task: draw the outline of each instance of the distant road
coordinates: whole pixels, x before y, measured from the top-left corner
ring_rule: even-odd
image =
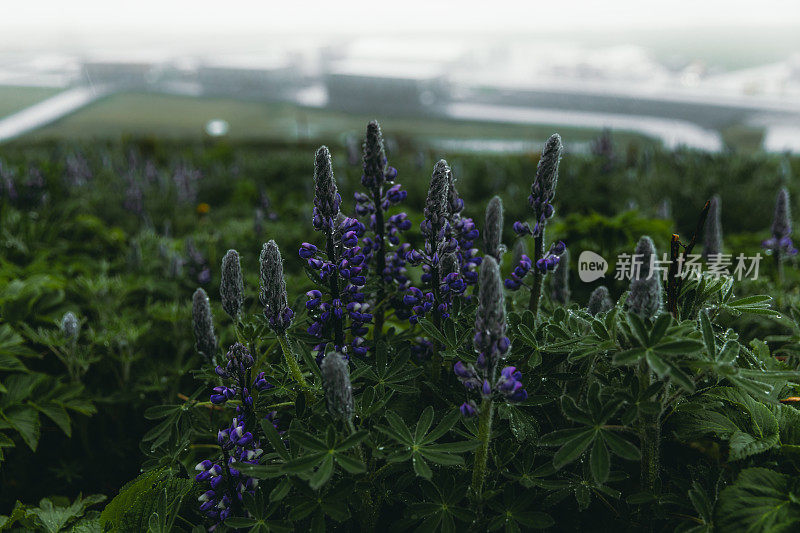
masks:
[[[1,119],[0,120],[0,142],[7,141],[44,126],[74,112],[111,92],[111,88],[106,86],[95,86],[88,87],[76,87],[57,94],[54,96]]]

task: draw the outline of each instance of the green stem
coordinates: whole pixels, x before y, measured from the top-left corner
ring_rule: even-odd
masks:
[[[783,285],[784,277],[780,250],[775,249],[774,253],[774,257],[776,272],[777,280],[780,288]]]
[[[478,432],[478,438],[480,442],[480,446],[475,453],[475,459],[472,480],[472,488],[476,497],[480,498],[481,494],[487,466],[489,442],[491,438],[491,430],[493,414],[493,401],[487,398],[482,401],[480,408],[480,414]]]
[[[544,255],[544,226],[542,223],[540,235],[534,238],[533,278],[533,282],[530,295],[529,308],[533,314],[535,319],[537,318],[543,287],[543,275],[537,268],[537,263]]]
[[[386,265],[384,236],[385,231],[384,222],[384,215],[381,203],[382,187],[377,187],[373,193],[373,202],[375,207],[376,227],[376,236],[378,244],[378,248],[376,251],[376,271],[378,284],[377,295],[377,303],[373,312],[374,320],[373,335],[373,339],[377,340],[381,337],[384,321],[384,308],[385,290],[383,274]]]
[[[289,345],[287,334],[284,331],[283,335],[278,335],[278,339],[280,343],[283,352],[284,358],[289,368],[291,374],[296,383],[301,387],[301,389],[307,390],[309,387],[301,371],[294,354]]]
[[[660,437],[661,430],[659,418],[660,414],[646,414],[640,413],[638,420],[641,454],[640,472],[642,489],[651,492],[655,490],[657,481],[660,476]],[[651,375],[649,367],[645,361],[640,361],[638,370],[640,385],[640,390],[645,390],[651,385]]]

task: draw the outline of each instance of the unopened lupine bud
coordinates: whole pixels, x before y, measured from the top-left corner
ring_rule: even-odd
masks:
[[[326,146],[322,146],[316,151],[314,174],[315,187],[313,224],[316,230],[322,229],[331,230],[338,216],[341,198],[338,192],[334,176],[330,152]]]
[[[551,285],[551,297],[554,302],[563,305],[567,305],[570,299],[569,278],[569,251],[565,249],[560,257],[552,278]]]
[[[421,225],[421,229],[429,241],[439,241],[438,236],[443,228],[447,218],[447,201],[449,176],[451,171],[446,161],[442,159],[435,164],[430,183],[424,213],[425,219]]]
[[[722,253],[722,231],[720,218],[721,206],[720,197],[714,194],[709,203],[709,208],[705,226],[703,255],[707,260],[709,256],[714,256]]]
[[[335,419],[350,423],[353,417],[354,407],[348,362],[340,352],[333,351],[328,353],[321,362],[320,367],[327,408],[330,415]]]
[[[588,312],[593,316],[610,310],[614,305],[608,290],[605,286],[599,286],[591,293],[588,304]]]
[[[73,341],[77,339],[80,331],[80,324],[75,315],[71,311],[64,314],[60,323],[60,328],[63,336],[68,340]]]
[[[478,306],[476,314],[474,344],[477,351],[491,357],[493,363],[503,355],[508,348],[505,338],[506,327],[505,306],[503,284],[498,264],[491,255],[483,259],[480,270],[478,296]],[[503,347],[502,353],[499,347]]]
[[[560,135],[556,133],[551,136],[545,144],[541,157],[538,163],[534,186],[537,181],[540,185],[541,198],[546,202],[551,202],[555,194],[558,178],[558,174],[559,164],[562,156],[563,146]]]
[[[273,239],[264,244],[260,256],[260,301],[265,307],[264,313],[274,331],[281,332],[288,328],[293,317],[293,312],[288,306],[287,290],[283,273],[283,265],[280,250]]]
[[[456,185],[456,177],[451,168],[448,174],[447,205],[449,218],[457,217],[464,208],[464,201],[460,197]]]
[[[362,184],[367,188],[371,190],[379,190],[384,183],[386,170],[387,160],[384,146],[384,142],[380,126],[376,120],[368,122],[365,139],[363,146],[363,167]]]
[[[656,250],[652,240],[647,236],[643,236],[638,242],[633,259],[640,263],[639,273],[635,273],[630,288],[630,294],[626,303],[629,310],[644,319],[651,319],[657,314],[661,307],[662,287],[657,272],[652,271],[653,262],[656,256]]]
[[[198,288],[193,295],[192,315],[193,319],[193,327],[197,351],[205,356],[207,359],[212,360],[216,352],[217,342],[214,332],[213,320],[208,296],[202,288]]]
[[[505,249],[502,243],[503,217],[503,206],[502,201],[499,196],[494,196],[487,205],[485,216],[484,241],[485,251],[486,255],[492,255],[499,263]]]
[[[792,232],[791,212],[790,205],[789,194],[787,188],[781,188],[777,196],[772,227],[772,233],[774,238],[778,240],[790,236]]]
[[[241,268],[239,255],[236,250],[230,249],[225,255],[222,261],[221,275],[220,294],[223,308],[228,315],[235,320],[241,311],[243,305],[244,295],[243,278]]]
[[[664,198],[659,205],[657,211],[657,218],[665,220],[670,220],[672,217],[672,213],[671,202],[669,198]]]

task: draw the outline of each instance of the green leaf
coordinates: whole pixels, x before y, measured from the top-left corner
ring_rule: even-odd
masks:
[[[651,346],[656,345],[663,337],[666,331],[672,323],[672,316],[668,313],[663,313],[656,319],[649,337],[650,343]]]
[[[402,438],[404,443],[410,445],[414,444],[414,440],[409,429],[398,415],[392,411],[388,411],[384,414],[392,429]]]
[[[307,433],[297,429],[291,429],[289,433],[289,439],[304,448],[319,452],[327,451],[330,447],[320,440]]]
[[[49,418],[64,432],[67,437],[71,437],[71,425],[70,418],[66,410],[61,405],[51,402],[42,403],[41,405],[31,402],[29,403]]]
[[[1,413],[4,419],[19,433],[23,440],[32,451],[36,451],[37,446],[40,435],[40,422],[38,413],[33,407],[22,405],[13,405]]]
[[[583,431],[564,444],[555,454],[553,460],[553,464],[556,469],[560,469],[562,467],[578,458],[594,439],[597,432],[593,429],[588,429]]]
[[[610,458],[608,450],[602,438],[600,439],[595,439],[593,447],[590,456],[590,465],[593,478],[599,484],[603,484],[608,478],[610,470]]]
[[[272,422],[267,419],[261,419],[261,426],[266,437],[275,451],[283,460],[288,461],[291,457],[279,434],[273,425]]]
[[[641,458],[641,454],[639,450],[635,445],[611,431],[601,431],[601,436],[609,447],[611,452],[624,459],[632,461],[639,461]]]
[[[650,368],[660,377],[666,376],[669,371],[669,367],[665,361],[659,356],[649,349],[646,353],[646,360]]]
[[[423,458],[418,454],[414,454],[412,457],[412,462],[414,471],[416,475],[424,478],[429,480],[432,476],[432,472],[430,468]]]
[[[330,454],[326,454],[318,469],[309,481],[309,485],[312,489],[317,490],[325,484],[330,478],[333,472],[333,456]]]
[[[639,347],[614,354],[612,362],[616,365],[624,365],[636,363],[646,354],[647,350],[645,348]]]
[[[364,463],[352,457],[341,454],[336,454],[336,460],[339,465],[350,474],[360,474],[366,472],[366,467]]]
[[[346,451],[356,446],[368,437],[369,433],[364,430],[358,430],[350,435],[335,447],[335,450],[338,452]]]
[[[633,312],[628,313],[626,318],[632,334],[639,343],[641,347],[649,347],[649,335],[646,327],[642,319]]]
[[[436,327],[429,319],[424,319],[419,322],[419,324],[427,335],[431,337],[446,347],[448,344],[447,339]]]
[[[427,406],[423,411],[419,419],[415,429],[414,442],[420,443],[432,424],[434,413],[433,406]]]
[[[715,338],[712,325],[709,319],[707,311],[701,311],[699,314],[702,334],[707,353],[712,359],[716,359],[716,349]]]
[[[704,346],[703,342],[691,339],[682,339],[684,340],[673,341],[661,344],[654,347],[655,351],[661,354],[678,355],[686,355],[695,353],[701,350]]]
[[[797,531],[800,526],[800,507],[797,503],[796,485],[791,477],[763,468],[749,468],[742,471],[734,484],[725,488],[720,494],[716,515],[716,524],[720,531],[768,532],[775,533]]]
[[[434,429],[424,437],[421,443],[426,444],[436,441],[443,436],[457,423],[461,416],[459,411],[455,409],[449,411]]]
[[[288,473],[301,473],[309,470],[317,465],[326,457],[330,457],[330,454],[324,453],[314,453],[309,455],[294,459],[288,462],[283,466],[283,470]]]

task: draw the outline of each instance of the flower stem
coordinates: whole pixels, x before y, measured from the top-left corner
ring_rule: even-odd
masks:
[[[384,271],[386,267],[384,233],[385,233],[384,216],[381,200],[382,187],[377,187],[373,193],[373,201],[375,208],[375,224],[376,238],[378,245],[376,252],[376,272],[378,284],[377,292],[376,305],[373,313],[374,319],[373,336],[374,340],[381,338],[384,321],[384,302],[385,298]]]
[[[544,224],[541,224],[541,230],[539,235],[534,238],[533,279],[530,296],[529,307],[535,318],[537,317],[543,288],[543,275],[539,270],[537,266],[538,261],[544,256],[544,243],[545,233]]]
[[[654,491],[657,481],[660,476],[660,436],[661,432],[659,414],[644,414],[640,413],[638,421],[641,450],[641,481],[642,489],[650,492]],[[650,387],[651,381],[650,369],[645,361],[640,361],[638,370],[640,385],[640,390],[645,390]]]
[[[280,343],[284,357],[293,378],[301,388],[307,390],[309,387],[301,371],[294,354],[290,347],[287,334],[284,331],[283,335],[278,335],[278,339]]]
[[[472,480],[472,489],[476,497],[480,498],[486,471],[489,443],[491,436],[491,430],[493,414],[493,403],[491,399],[484,398],[480,407],[480,414],[478,432],[478,438],[481,444],[475,453],[475,459]]]

